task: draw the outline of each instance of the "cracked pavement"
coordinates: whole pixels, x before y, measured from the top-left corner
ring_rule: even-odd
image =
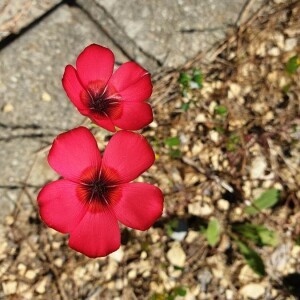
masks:
[[[200,52],[205,52],[226,37],[226,32],[236,24],[247,0],[225,0],[221,2],[216,0],[187,1],[159,0],[140,1],[136,0],[124,1],[87,0],[67,1],[44,1],[48,4],[38,6],[38,1],[21,0],[16,10],[2,9],[0,13],[0,132],[0,218],[11,212],[25,184],[37,191],[41,185],[57,176],[48,166],[46,161],[47,149],[56,135],[80,124],[83,119],[68,99],[61,85],[61,79],[65,65],[74,63],[77,56],[88,44],[97,43],[111,48],[115,52],[117,64],[134,59],[155,74],[162,68],[174,68],[179,67]],[[31,3],[26,14],[20,14],[20,7],[26,7],[29,1]],[[5,4],[9,6],[13,0],[6,0]]]

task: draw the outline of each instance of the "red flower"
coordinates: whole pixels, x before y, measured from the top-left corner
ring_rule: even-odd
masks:
[[[94,122],[100,126],[110,131],[114,132],[116,126],[122,129],[129,130],[137,130],[142,128],[152,122],[153,116],[151,106],[145,102],[151,95],[152,91],[152,86],[150,74],[136,63],[132,62],[127,62],[120,66],[113,75],[114,61],[114,55],[108,48],[93,44],[84,49],[82,53],[78,56],[76,63],[76,69],[70,65],[66,66],[62,81],[65,90],[68,96],[80,113],[88,117]]]
[[[109,141],[102,159],[95,139],[88,129],[80,127],[57,136],[49,153],[48,162],[55,171],[60,174],[63,178],[48,184],[41,190],[38,196],[38,201],[41,217],[48,226],[60,232],[70,234],[69,243],[70,247],[90,257],[104,256],[118,249],[120,245],[120,233],[118,221],[129,227],[140,230],[146,230],[161,216],[163,205],[163,195],[159,188],[147,183],[129,183],[150,167],[154,161],[154,152],[143,136],[133,132],[119,131]]]

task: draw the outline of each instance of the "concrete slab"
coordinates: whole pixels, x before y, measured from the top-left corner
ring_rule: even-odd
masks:
[[[90,43],[98,43],[112,48],[118,61],[124,62],[126,58],[110,41],[99,29],[80,9],[67,6],[62,6],[35,27],[6,47],[0,53],[0,176],[1,204],[6,201],[11,202],[11,200],[7,195],[7,190],[15,191],[25,180],[37,152],[51,142],[57,134],[77,126],[83,119],[68,99],[61,85],[61,78],[66,64],[70,63],[74,64],[77,55]],[[35,184],[42,184],[49,179],[49,172],[41,170],[41,166],[37,166],[35,177],[40,180],[31,180]],[[43,162],[43,168],[47,168],[47,164]]]
[[[17,34],[20,30],[28,25],[37,19],[56,5],[62,1],[60,0],[45,0],[41,1],[37,0],[2,0],[0,3],[0,41],[6,37],[11,34]]]
[[[222,1],[214,0],[149,0],[145,1],[135,0],[121,1],[113,0],[109,1],[103,0],[78,0],[77,2],[91,15],[100,26],[105,28],[109,35],[112,36],[116,44],[125,49],[133,58],[153,71],[159,65],[171,67],[179,66],[200,52],[205,52],[215,43],[225,37],[226,32],[228,28],[236,23],[243,8],[248,0],[226,0]]]

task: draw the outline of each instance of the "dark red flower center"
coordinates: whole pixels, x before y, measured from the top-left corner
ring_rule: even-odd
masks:
[[[111,86],[105,85],[100,81],[96,81],[94,82],[90,82],[86,90],[81,94],[81,98],[82,102],[86,104],[91,112],[101,116],[109,116],[116,115],[120,114],[120,101],[121,97]]]
[[[80,183],[77,189],[79,199],[85,203],[91,211],[97,211],[106,207],[111,204],[118,199],[120,192],[118,186],[118,176],[116,172],[110,169],[104,168],[100,169],[92,168],[85,171],[82,175],[80,179]]]

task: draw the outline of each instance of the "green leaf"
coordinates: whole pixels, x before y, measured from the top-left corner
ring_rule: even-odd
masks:
[[[174,158],[178,158],[182,157],[182,154],[180,150],[178,149],[170,149],[169,153],[170,157]]]
[[[226,107],[222,105],[218,105],[220,106],[216,106],[215,109],[214,108],[216,114],[223,116],[227,115],[228,111]]]
[[[259,212],[263,209],[269,208],[274,206],[278,201],[278,190],[274,189],[270,189],[263,193],[260,197],[253,201],[252,205],[248,207],[245,208],[245,212],[250,215],[251,215],[255,214]]]
[[[234,241],[236,242],[239,248],[240,253],[243,255],[247,263],[253,270],[255,272],[259,275],[262,276],[266,275],[264,263],[263,263],[262,259],[258,253],[254,250],[244,243],[238,240]]]
[[[176,295],[184,297],[186,294],[186,290],[185,289],[181,287],[176,287],[174,291]]]
[[[297,55],[296,55],[292,57],[291,57],[287,63],[285,68],[287,73],[290,75],[295,74],[297,70],[299,65],[300,65],[300,62]]]
[[[258,231],[259,236],[261,240],[262,245],[266,245],[275,246],[279,243],[277,234],[273,231],[269,230],[266,228],[262,228],[262,229]]]
[[[219,126],[214,128],[218,133],[223,134],[225,133],[225,129],[222,127]]]
[[[202,88],[203,86],[203,78],[204,78],[202,73],[199,69],[195,69],[194,68],[193,73],[192,81],[196,83],[198,87],[198,88]]]
[[[171,137],[164,140],[165,145],[169,146],[170,147],[180,145],[180,141],[178,137]]]
[[[220,226],[217,220],[213,218],[209,221],[208,227],[206,233],[207,240],[209,245],[213,247],[219,242],[220,236]]]
[[[254,242],[256,245],[261,246],[268,245],[272,246],[276,246],[278,243],[278,237],[276,233],[275,232],[268,229],[264,226],[262,225],[246,224],[243,224],[239,225],[233,225],[232,227],[233,231],[241,235],[245,238]]]
[[[181,72],[179,78],[179,82],[182,86],[186,88],[189,87],[190,81],[191,81],[191,77],[186,73],[185,72]]]
[[[189,107],[190,103],[188,101],[187,103],[183,103],[182,108],[185,112],[189,109]]]
[[[179,221],[178,219],[173,219],[169,221],[166,225],[166,230],[168,235],[171,236],[175,229],[177,228]]]
[[[226,145],[227,151],[231,152],[235,151],[239,143],[240,142],[239,137],[236,133],[231,133],[229,137]]]

